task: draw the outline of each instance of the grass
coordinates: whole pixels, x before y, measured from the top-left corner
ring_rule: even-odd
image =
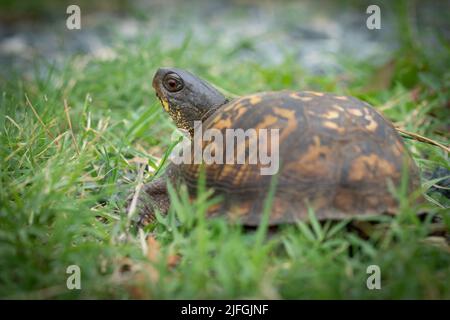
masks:
[[[213,200],[202,186],[196,201],[189,203],[185,189],[171,189],[172,207],[167,216],[158,216],[158,222],[140,233],[130,228],[128,218],[123,208],[124,199],[136,185],[141,164],[149,165],[143,174],[144,181],[149,181],[162,164],[160,160],[174,143],[170,138],[175,127],[161,108],[151,87],[151,79],[156,68],[163,65],[174,65],[191,70],[229,91],[238,94],[290,88],[319,90],[354,95],[375,105],[390,119],[405,129],[448,145],[450,67],[448,46],[429,52],[410,42],[404,43],[385,65],[342,60],[343,75],[313,75],[302,69],[289,55],[277,66],[261,66],[249,61],[243,61],[219,47],[198,44],[188,39],[178,48],[164,49],[157,37],[117,47],[117,59],[104,61],[80,57],[69,58],[63,67],[48,67],[48,72],[27,80],[19,76],[2,81],[0,118],[0,297],[7,298],[258,298],[278,299],[331,298],[352,298],[374,299],[389,298],[450,299],[450,260],[449,247],[436,238],[430,238],[431,220],[420,221],[414,214],[421,209],[411,204],[411,195],[401,190],[395,190],[402,204],[398,217],[384,219],[385,228],[366,239],[359,237],[349,226],[349,222],[318,224],[312,212],[310,221],[284,227],[268,237],[264,228],[251,232],[220,219],[205,219],[204,212]],[[439,166],[449,169],[448,155],[437,147],[406,139],[407,144],[423,174],[423,186],[429,200],[426,210],[441,217],[447,233],[450,227],[449,200],[439,193],[428,190],[437,181],[427,179],[426,173]],[[382,274],[382,290],[367,290],[367,266],[379,264]],[[73,264],[80,265],[82,290],[68,290],[66,268]]]

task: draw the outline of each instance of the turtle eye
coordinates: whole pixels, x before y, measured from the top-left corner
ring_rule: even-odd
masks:
[[[184,86],[184,84],[182,80],[177,74],[173,73],[170,73],[166,75],[163,80],[163,84],[166,89],[171,92],[176,92],[181,90]]]

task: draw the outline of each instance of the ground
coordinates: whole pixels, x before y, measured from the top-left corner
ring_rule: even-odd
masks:
[[[382,7],[390,17],[383,32],[371,33],[358,23],[365,23],[365,6],[360,4],[330,9],[303,7],[287,2],[282,5],[260,6],[248,4],[238,9],[222,4],[202,6],[207,24],[198,24],[192,8],[176,9],[157,4],[148,11],[138,10],[126,18],[113,15],[102,18],[120,25],[118,33],[92,31],[87,21],[82,35],[63,30],[59,35],[70,40],[51,50],[39,50],[39,45],[54,36],[53,25],[42,27],[24,24],[19,31],[1,35],[0,52],[2,65],[0,127],[0,298],[236,298],[290,299],[327,298],[372,299],[391,298],[450,299],[450,251],[444,235],[450,229],[449,200],[444,194],[446,188],[435,184],[449,176],[448,154],[442,148],[405,138],[405,142],[421,170],[423,190],[428,202],[420,207],[413,205],[412,196],[401,189],[392,190],[400,200],[401,208],[395,218],[384,217],[369,237],[363,237],[347,222],[318,224],[312,212],[310,221],[280,228],[269,234],[265,228],[245,230],[222,219],[204,219],[204,211],[212,201],[207,190],[201,190],[195,203],[188,202],[185,190],[171,190],[173,207],[168,216],[158,216],[158,221],[139,232],[134,229],[124,206],[125,197],[142,181],[149,181],[163,170],[164,160],[174,143],[171,138],[175,127],[160,105],[151,87],[152,76],[158,67],[171,65],[188,69],[229,92],[239,95],[260,91],[286,89],[323,91],[355,96],[372,104],[398,126],[446,145],[449,141],[450,48],[447,35],[439,27],[439,9],[424,8],[420,25],[411,18],[411,7],[404,2],[397,6]],[[75,264],[81,269],[81,290],[68,290],[66,269]],[[368,290],[366,283],[370,264],[379,266],[381,273],[381,290]],[[83,48],[87,38],[91,44],[104,38],[103,43]],[[26,41],[34,30],[41,40]],[[419,219],[415,213],[426,210],[429,216]],[[438,25],[429,26],[431,20]]]

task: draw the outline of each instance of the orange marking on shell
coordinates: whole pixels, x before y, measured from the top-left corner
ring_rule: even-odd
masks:
[[[219,120],[223,118],[223,114],[221,113],[217,115],[213,118],[212,122],[215,123],[219,121]],[[224,110],[226,110],[225,108]]]
[[[273,201],[272,210],[270,217],[271,222],[272,221],[281,219],[287,210],[287,204],[286,200],[282,199],[281,199],[278,197],[274,197]]]
[[[285,140],[283,139],[287,136],[297,128],[297,120],[295,116],[295,112],[296,111],[287,109],[275,107],[273,109],[274,114],[275,114],[284,118],[287,119],[287,126],[283,129],[281,130],[280,141]]]
[[[346,110],[351,114],[355,116],[362,116],[363,114],[364,113],[360,110],[355,108],[350,108]]]
[[[360,181],[364,179],[373,179],[397,176],[399,172],[396,172],[395,168],[391,163],[375,154],[372,154],[368,156],[364,155],[357,158],[352,162],[350,170],[349,179],[353,181]]]
[[[239,108],[243,105],[242,103],[245,98],[246,97],[241,97],[235,100],[230,102],[223,110],[224,111],[229,111],[235,108]]]
[[[278,118],[272,115],[266,115],[263,119],[263,121],[258,124],[255,129],[265,129],[269,128],[274,124],[278,122]]]
[[[339,114],[338,112],[333,110],[331,110],[327,111],[325,114],[324,113],[322,117],[328,119],[334,119],[339,118]]]
[[[232,122],[230,118],[224,119],[220,117],[219,116],[219,121],[218,121],[214,124],[213,128],[219,129],[230,128],[232,126]]]
[[[324,93],[312,91],[303,91],[306,93],[318,96],[324,96]]]
[[[378,126],[378,123],[371,117],[373,116],[368,115],[367,114],[364,118],[369,121],[369,123],[366,127],[367,130],[372,131],[372,132],[376,130]]]
[[[286,109],[287,108],[274,107],[273,109],[273,113],[289,120],[290,119],[295,119],[295,112],[294,110]]]
[[[294,99],[297,99],[303,101],[310,101],[314,98],[311,97],[308,97],[300,96],[296,93],[291,93],[289,96]]]
[[[235,167],[233,164],[224,164],[221,166],[221,170],[220,173],[217,178],[219,180],[226,180],[228,177],[231,181],[232,180],[236,172]]]
[[[394,155],[398,157],[402,156],[404,154],[405,150],[403,144],[398,140],[396,140],[394,144],[391,147],[391,149]]]
[[[251,210],[253,203],[248,201],[244,202],[240,202],[242,203],[232,205],[229,210],[229,216],[231,220],[236,220],[248,214]]]
[[[250,104],[254,105],[262,101],[262,98],[258,95],[254,95],[252,96],[251,96],[249,101],[250,103]]]
[[[323,124],[326,127],[330,129],[335,130],[340,133],[341,133],[345,132],[345,128],[339,127],[340,126],[336,123],[331,121],[324,121]]]
[[[237,186],[237,187],[246,185],[253,184],[261,179],[262,175],[258,174],[260,173],[260,165],[259,163],[257,164],[250,164],[242,165],[238,171],[237,172],[233,180],[233,185]]]
[[[333,104],[332,107],[333,108],[342,112],[344,111],[344,108],[337,104]]]
[[[249,172],[248,168],[241,167],[239,171],[236,174],[236,175],[233,180],[233,185],[240,185],[243,180],[243,179],[247,172]]]
[[[329,158],[331,154],[331,148],[327,146],[322,146],[320,139],[317,135],[313,137],[313,142],[303,154],[294,162],[290,163],[286,165],[286,171],[298,175],[305,177],[330,177],[332,174],[332,169],[329,163]]]
[[[337,190],[334,201],[335,207],[345,212],[349,212],[353,210],[354,210],[354,203],[353,205],[354,199],[354,195],[352,191],[341,188]]]
[[[240,107],[240,105],[238,105],[235,107],[239,109],[237,109],[237,114],[233,117],[235,122],[237,120],[248,110],[248,109]]]

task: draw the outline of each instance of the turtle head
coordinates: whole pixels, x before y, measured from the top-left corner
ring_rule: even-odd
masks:
[[[168,112],[179,128],[187,130],[193,135],[194,121],[202,121],[219,107],[227,102],[227,98],[211,85],[187,71],[174,68],[159,68],[154,76],[152,84],[160,101],[166,112]]]

